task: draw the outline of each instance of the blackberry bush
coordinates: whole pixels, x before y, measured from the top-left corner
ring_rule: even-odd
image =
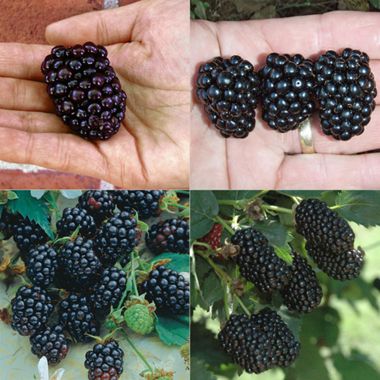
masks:
[[[102,190],[88,190],[79,197],[77,207],[86,210],[94,218],[95,222],[99,225],[106,219],[112,216],[113,212],[115,208],[114,199],[113,193],[108,191]]]
[[[73,208],[68,208],[64,209],[62,217],[57,223],[57,232],[58,236],[62,237],[67,236],[71,236],[74,231],[80,226],[79,234],[85,237],[90,238],[94,236],[96,232],[96,225],[93,217],[84,209],[75,207]]]

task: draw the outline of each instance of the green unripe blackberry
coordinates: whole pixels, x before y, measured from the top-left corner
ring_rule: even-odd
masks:
[[[139,334],[144,335],[148,334],[152,332],[154,328],[154,317],[147,305],[141,303],[133,304],[126,309],[124,316],[127,326],[133,331]]]

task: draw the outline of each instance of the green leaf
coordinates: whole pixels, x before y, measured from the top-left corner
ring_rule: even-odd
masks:
[[[206,364],[204,360],[198,358],[194,358],[192,354],[191,361],[191,378],[197,379],[208,380],[217,380],[217,377],[211,372],[207,369]]]
[[[280,247],[284,246],[293,239],[293,237],[286,227],[282,225],[278,222],[274,220],[266,220],[266,221],[255,223],[254,228],[263,233],[269,241],[271,245]]]
[[[215,273],[216,272],[210,272],[207,277],[205,277],[201,288],[203,296],[203,298],[207,305],[211,306],[216,302],[223,299],[224,294],[223,289],[223,287],[219,278]]]
[[[275,246],[274,249],[277,256],[279,257],[288,264],[292,264],[293,260],[292,252],[290,247],[288,246],[290,245],[286,245],[282,247],[279,247]]]
[[[187,342],[189,337],[189,325],[190,323],[189,316],[175,316],[177,317],[160,315],[157,319],[156,324],[156,330],[161,341],[169,346],[174,345],[181,346]]]
[[[170,259],[171,261],[165,265],[167,266],[167,267],[178,272],[189,272],[190,262],[190,256],[186,254],[170,253],[164,253],[154,257],[155,258],[151,260],[152,262],[153,263],[162,260],[166,259]]]
[[[380,0],[369,0],[370,3],[374,8],[379,9],[380,9]]]
[[[148,232],[149,230],[149,225],[146,223],[140,220],[138,220],[138,228],[143,232]]]

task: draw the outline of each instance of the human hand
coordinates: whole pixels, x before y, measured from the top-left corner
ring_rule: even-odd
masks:
[[[106,46],[111,63],[128,97],[126,115],[118,134],[106,141],[90,142],[72,134],[55,113],[53,103],[47,94],[40,67],[45,56],[49,54],[52,46],[0,43],[0,160],[40,165],[47,168],[100,178],[120,187],[130,188],[184,188],[188,186],[189,134],[189,119],[188,114],[190,99],[188,64],[189,45],[188,32],[188,2],[184,0],[144,0],[119,8],[80,15],[49,25],[45,33],[48,44],[69,46],[90,41]]]
[[[191,184],[192,188],[235,189],[268,188],[273,189],[307,189],[378,188],[380,184],[380,153],[372,151],[380,150],[380,110],[376,109],[372,115],[372,119],[362,135],[345,142],[335,140],[323,134],[320,129],[318,114],[314,115],[312,122],[315,154],[302,154],[298,130],[282,134],[272,130],[261,120],[259,109],[256,119],[256,129],[245,139],[224,139],[214,127],[207,121],[201,105],[194,97],[192,108],[192,161]],[[196,72],[199,65],[219,55],[226,57],[237,54],[248,60],[257,67],[262,67],[268,54],[272,52],[294,54],[299,53],[307,57],[314,56],[326,50],[340,50],[346,47],[355,48],[366,52],[371,58],[370,66],[377,80],[380,84],[380,31],[378,27],[380,20],[380,15],[373,13],[347,12],[334,12],[323,15],[254,21],[212,23],[204,21],[193,21],[191,27],[192,72]]]

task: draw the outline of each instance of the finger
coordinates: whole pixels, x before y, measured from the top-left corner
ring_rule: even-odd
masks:
[[[0,128],[10,128],[32,133],[66,133],[70,131],[70,128],[63,123],[57,116],[51,113],[19,111],[12,110],[0,109]]]

